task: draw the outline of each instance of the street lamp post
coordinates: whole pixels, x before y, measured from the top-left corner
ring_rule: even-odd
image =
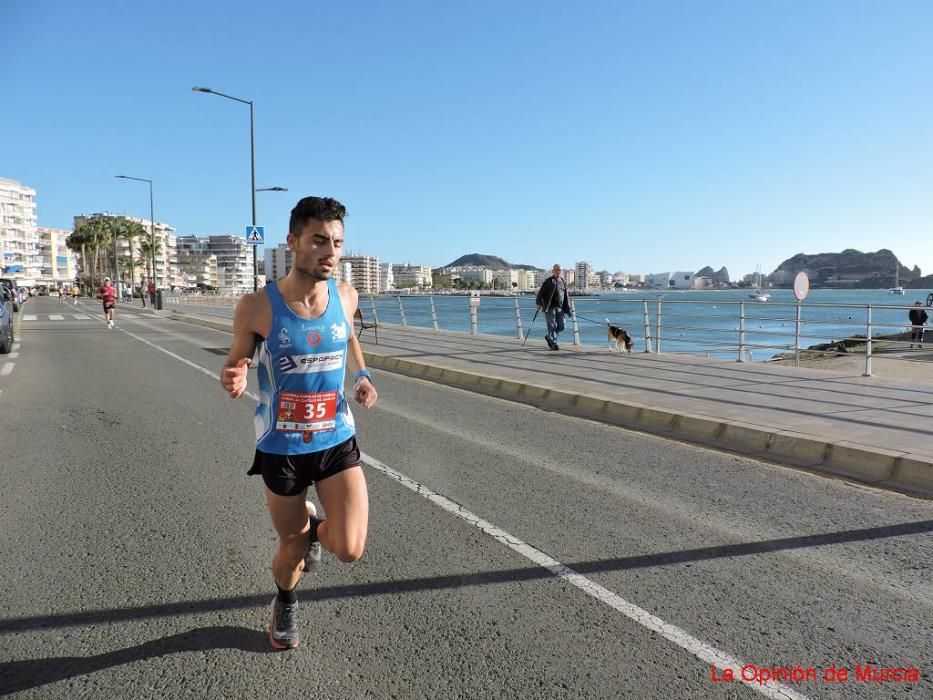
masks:
[[[249,105],[250,113],[250,147],[251,169],[251,194],[252,216],[251,222],[254,227],[257,223],[256,210],[256,191],[288,191],[284,188],[274,187],[261,190],[257,190],[255,186],[255,148],[254,125],[254,105],[253,101],[240,98],[218,92],[206,87],[196,87],[192,87],[192,91],[216,95],[225,98]],[[253,254],[254,276],[253,282],[254,292],[258,290],[257,250],[257,246],[253,245]]]
[[[155,264],[155,254],[156,250],[154,234],[154,219],[153,196],[153,184],[151,179],[141,178],[123,175],[119,175],[115,178],[133,180],[148,183],[150,196],[150,239],[151,281],[154,287],[156,283]],[[154,299],[151,299],[151,303],[155,303]],[[145,294],[145,290],[141,293]]]

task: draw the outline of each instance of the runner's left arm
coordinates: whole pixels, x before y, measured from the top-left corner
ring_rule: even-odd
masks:
[[[352,378],[359,372],[366,369],[363,353],[357,337],[353,330],[353,321],[358,305],[358,291],[344,282],[340,288],[344,311],[349,327],[347,367]],[[376,401],[378,397],[375,387],[371,381],[364,377],[354,384],[354,399],[366,408],[371,407]]]

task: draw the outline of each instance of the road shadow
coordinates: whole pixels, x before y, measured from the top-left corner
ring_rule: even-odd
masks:
[[[234,649],[252,653],[275,653],[269,646],[266,633],[252,629],[230,626],[215,626],[194,629],[127,648],[90,656],[55,657],[4,662],[0,663],[0,696],[31,689],[126,664],[160,657],[176,653],[217,649]]]
[[[564,563],[566,567],[582,575],[652,568],[719,559],[724,559],[931,533],[933,529],[933,519],[888,525],[682,550]],[[73,627],[126,621],[248,609],[269,605],[270,593],[260,593],[220,598],[180,601],[128,608],[90,610],[31,617],[0,619],[0,635],[21,633],[28,630]],[[419,592],[538,581],[555,578],[553,571],[530,564],[524,567],[471,573],[389,580],[316,588],[302,588],[300,595],[302,601],[330,601],[386,595],[414,594]],[[236,628],[212,628],[237,630],[237,638],[230,648],[242,648],[242,639],[250,632]],[[0,664],[0,688],[4,667]],[[260,634],[261,645],[265,644],[265,636]]]

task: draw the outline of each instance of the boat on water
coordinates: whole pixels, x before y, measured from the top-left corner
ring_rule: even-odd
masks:
[[[754,290],[748,294],[749,298],[755,301],[762,302],[768,302],[770,299],[770,294],[763,292],[761,285],[761,278],[760,265],[756,267],[756,285]]]
[[[898,295],[904,295],[905,291],[903,287],[899,284],[899,265],[897,265],[895,271],[895,283],[894,287],[890,288],[889,291],[891,294]]]

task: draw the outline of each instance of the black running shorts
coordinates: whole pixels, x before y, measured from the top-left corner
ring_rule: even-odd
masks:
[[[104,303],[103,301],[103,308],[104,312],[106,312],[114,309],[115,307],[115,302],[109,302],[105,301]]]
[[[283,455],[268,453],[256,450],[253,465],[247,473],[251,475],[261,474],[266,485],[273,493],[282,496],[293,496],[302,492],[305,488],[345,470],[358,466],[362,460],[355,436],[342,443],[329,449],[297,455]]]

